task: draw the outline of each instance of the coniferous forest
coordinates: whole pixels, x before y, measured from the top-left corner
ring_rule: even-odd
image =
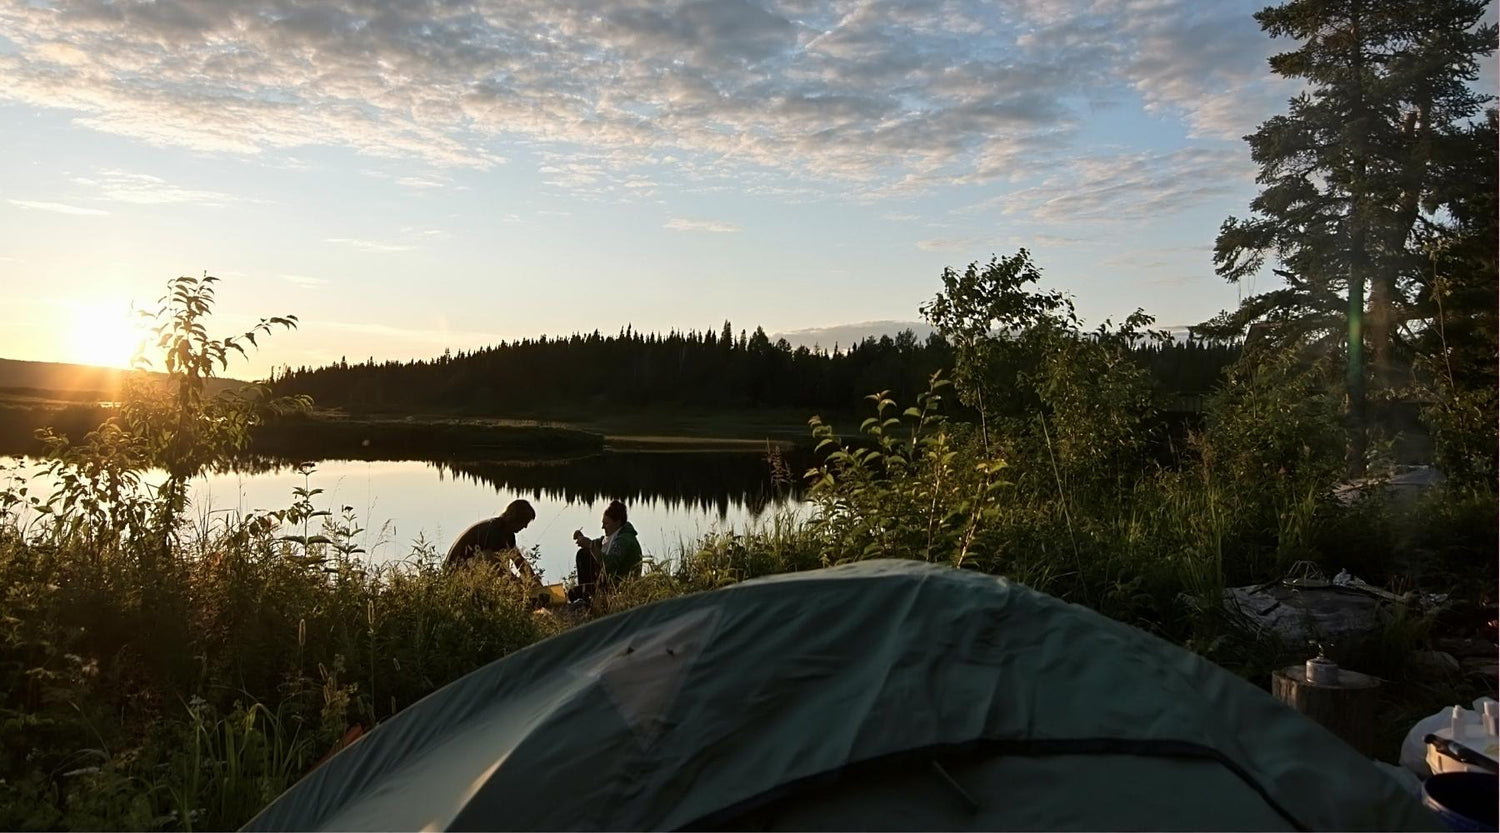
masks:
[[[885,389],[904,402],[926,389],[931,373],[953,366],[953,347],[938,333],[921,341],[908,330],[893,337],[868,338],[845,349],[793,348],[784,338],[772,343],[762,328],[736,334],[729,321],[719,330],[643,334],[627,327],[615,335],[575,334],[568,337],[526,339],[425,360],[348,363],[290,370],[274,377],[273,389],[280,395],[310,395],[320,406],[362,411],[438,410],[504,416],[549,416],[602,407],[619,410],[680,406],[708,409],[784,408],[845,412],[872,391]],[[1237,342],[1177,341],[1139,344],[1131,356],[1151,373],[1160,395],[1188,402],[1211,391],[1241,352]]]

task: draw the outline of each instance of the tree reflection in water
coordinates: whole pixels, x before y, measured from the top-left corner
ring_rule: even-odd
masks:
[[[499,494],[532,493],[576,505],[619,499],[630,505],[658,506],[675,510],[695,511],[723,520],[733,507],[743,507],[750,519],[758,518],[766,511],[801,499],[803,491],[800,474],[806,470],[808,461],[794,457],[785,461],[785,470],[791,472],[790,480],[773,476],[773,466],[764,452],[724,452],[610,451],[601,454],[562,460],[478,460],[468,459],[424,460],[446,478],[489,486]],[[233,468],[240,473],[261,473],[293,467],[298,461],[257,455],[240,461]]]

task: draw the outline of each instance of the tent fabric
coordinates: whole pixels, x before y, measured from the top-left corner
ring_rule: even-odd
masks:
[[[893,768],[841,779],[829,788],[775,802],[738,815],[721,827],[738,830],[1074,830],[1153,829],[1257,831],[1287,829],[1288,822],[1226,768],[1200,760],[1092,754],[1037,757],[999,755],[965,762],[948,760],[940,767],[969,794],[972,806],[945,784],[944,776],[930,765]],[[1191,789],[1141,789],[1148,783],[1192,785]],[[1005,797],[1000,800],[982,800],[985,795]]]
[[[739,829],[1439,829],[1438,821],[1396,783],[1332,734],[1225,670],[1149,634],[997,577],[918,562],[882,560],[759,579],[626,611],[565,632],[479,669],[407,708],[311,773],[252,819],[246,830]]]

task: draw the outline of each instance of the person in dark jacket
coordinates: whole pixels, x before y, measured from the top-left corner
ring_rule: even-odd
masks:
[[[529,502],[522,498],[511,502],[501,515],[477,522],[460,535],[450,548],[445,561],[445,566],[450,569],[477,559],[489,560],[504,564],[507,558],[521,570],[524,577],[531,569],[520,556],[516,541],[516,533],[525,529],[536,516],[536,512]]]
[[[579,547],[576,560],[578,584],[569,593],[571,600],[592,603],[601,583],[608,586],[638,572],[642,561],[642,553],[636,530],[628,521],[626,506],[616,499],[604,511],[601,525],[605,534],[602,538],[590,539],[580,529],[574,532],[574,541]]]

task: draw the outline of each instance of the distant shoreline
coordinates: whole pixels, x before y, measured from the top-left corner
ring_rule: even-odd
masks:
[[[255,429],[248,453],[308,458],[399,459],[434,456],[464,458],[579,456],[615,450],[674,452],[764,452],[773,446],[782,450],[810,442],[806,424],[781,414],[759,415],[754,412],[656,415],[646,412],[619,414],[587,420],[492,417],[471,415],[391,413],[367,414],[317,410],[311,413],[278,417]],[[77,442],[106,419],[112,408],[80,392],[0,388],[0,455],[38,455],[44,450],[34,433],[40,428],[51,428]]]

